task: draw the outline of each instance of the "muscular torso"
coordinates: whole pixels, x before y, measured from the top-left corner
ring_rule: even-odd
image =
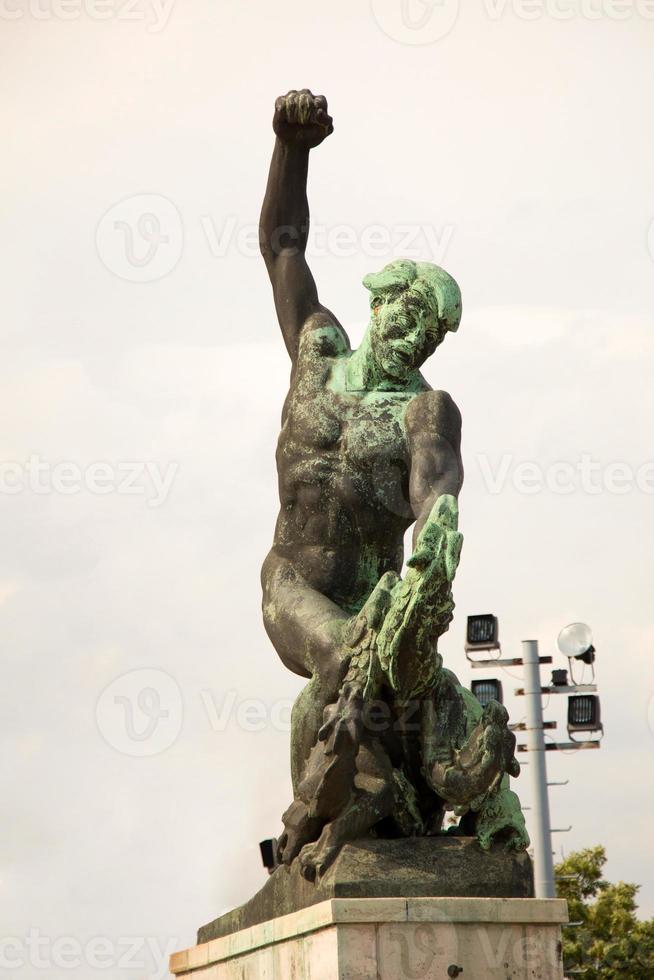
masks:
[[[357,610],[385,571],[402,569],[404,532],[415,519],[409,496],[411,452],[404,418],[408,404],[429,390],[425,382],[409,391],[348,391],[345,378],[349,347],[334,329],[309,330],[303,338],[285,406],[277,453],[281,510],[277,523],[274,547],[279,554],[290,559],[309,584],[345,609]]]

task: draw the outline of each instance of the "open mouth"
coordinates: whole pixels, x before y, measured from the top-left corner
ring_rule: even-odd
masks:
[[[410,351],[403,350],[395,348],[393,352],[394,359],[406,367],[411,366],[412,360],[412,355]]]

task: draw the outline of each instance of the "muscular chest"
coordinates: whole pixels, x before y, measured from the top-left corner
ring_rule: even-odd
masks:
[[[289,394],[278,452],[279,472],[310,483],[328,481],[339,483],[343,492],[350,490],[358,495],[406,481],[409,463],[407,442],[403,419],[406,408],[413,395],[399,392],[351,392],[333,389],[327,368],[319,377],[301,378]]]
[[[402,450],[406,442],[403,419],[407,405],[414,396],[410,393],[390,392],[348,392],[335,390],[328,384],[329,376],[326,370],[320,378],[303,379],[294,385],[287,399],[284,423],[285,434],[289,440],[298,446],[324,451],[340,451],[349,449],[362,457],[389,449]]]

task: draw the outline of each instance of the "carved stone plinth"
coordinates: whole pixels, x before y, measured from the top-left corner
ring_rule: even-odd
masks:
[[[369,899],[332,899],[172,955],[171,973],[189,980],[384,980],[433,980],[460,976],[464,980],[561,980],[563,976],[561,957],[561,924],[567,920],[566,902],[562,900],[475,898],[377,898]]]
[[[506,898],[527,898],[533,896],[533,878],[531,860],[525,852],[510,852],[501,844],[494,845],[490,851],[483,851],[475,838],[442,836],[438,837],[391,839],[362,839],[345,845],[334,863],[318,884],[309,883],[301,876],[297,860],[292,866],[279,868],[250,901],[199,929],[197,941],[201,944],[333,898],[495,897]]]

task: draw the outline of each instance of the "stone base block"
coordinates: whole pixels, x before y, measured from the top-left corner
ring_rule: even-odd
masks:
[[[464,980],[562,980],[561,924],[567,921],[567,904],[560,899],[488,898],[335,898],[172,955],[170,964],[173,975],[194,980],[438,980],[460,976]]]
[[[484,852],[475,838],[447,836],[388,839],[366,838],[346,844],[324,876],[315,884],[307,881],[301,876],[299,861],[294,861],[290,868],[283,866],[277,869],[257,894],[245,904],[223,915],[199,929],[196,942],[202,944],[333,898],[384,898],[400,896],[404,898],[445,897],[533,898],[533,875],[531,861],[527,853],[509,852],[501,842]]]

